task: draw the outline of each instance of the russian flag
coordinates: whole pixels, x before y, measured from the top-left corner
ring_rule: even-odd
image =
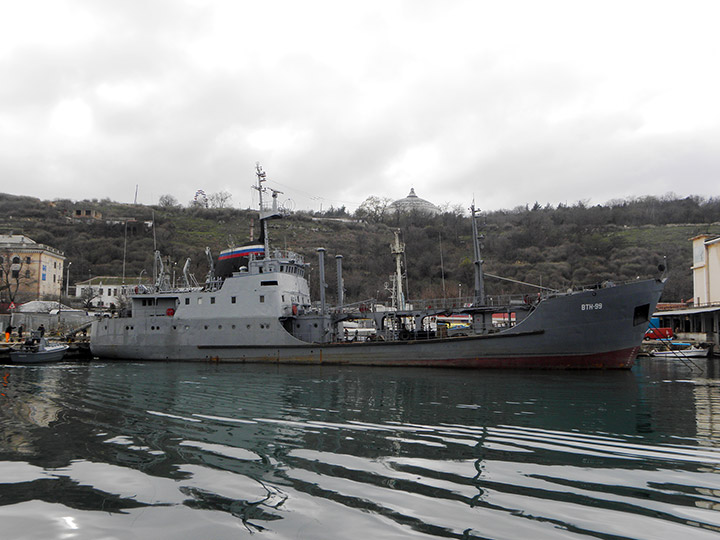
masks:
[[[250,245],[248,246],[244,246],[227,249],[221,252],[218,257],[219,261],[243,257],[247,257],[252,254],[264,254],[264,245]]]

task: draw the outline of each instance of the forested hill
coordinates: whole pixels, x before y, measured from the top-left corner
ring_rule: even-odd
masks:
[[[670,196],[660,199],[651,197],[613,202],[607,205],[533,206],[483,213],[481,223],[484,269],[492,274],[559,289],[611,280],[616,282],[659,275],[657,267],[667,257],[670,273],[663,298],[664,302],[692,298],[691,238],[701,233],[720,234],[720,199],[689,198],[679,199]],[[71,262],[70,284],[99,275],[122,275],[124,263],[127,282],[152,274],[153,249],[155,245],[178,275],[188,256],[192,259],[191,272],[203,282],[208,266],[204,250],[209,245],[214,256],[231,244],[247,243],[253,219],[257,238],[259,230],[255,211],[224,208],[184,207],[169,205],[154,207],[120,204],[108,200],[75,202],[67,200],[43,201],[33,198],[0,194],[0,231],[4,233],[24,234],[36,241],[62,250]],[[429,298],[467,294],[473,283],[471,223],[459,208],[434,217],[418,214],[387,215],[384,202],[375,198],[350,216],[343,208],[321,213],[296,212],[269,225],[272,246],[297,251],[312,265],[310,284],[317,292],[317,247],[327,248],[327,279],[331,299],[335,294],[334,256],[342,253],[347,302],[388,297],[385,285],[394,268],[389,248],[394,229],[400,229],[405,243],[410,298]],[[489,294],[528,292],[511,283],[488,278],[486,285]],[[93,210],[102,213],[101,219],[75,219],[76,210]]]

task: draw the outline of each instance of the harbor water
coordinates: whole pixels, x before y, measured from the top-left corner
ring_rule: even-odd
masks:
[[[491,371],[300,366],[106,362],[72,363],[38,366],[1,365],[0,539],[235,539],[248,537],[282,539],[398,539],[402,538],[509,539],[669,539],[720,538],[720,361],[696,360],[689,368],[676,360],[640,359],[632,371]]]

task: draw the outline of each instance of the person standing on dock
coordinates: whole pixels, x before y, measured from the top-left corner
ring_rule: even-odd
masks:
[[[11,335],[14,328],[10,323],[9,323],[5,330],[5,341],[6,343],[10,342]]]
[[[22,324],[17,327],[18,339],[21,343],[22,341],[24,330],[24,325]]]
[[[40,337],[44,337],[45,332],[45,328],[43,324],[41,324],[38,328],[38,332],[40,333]]]

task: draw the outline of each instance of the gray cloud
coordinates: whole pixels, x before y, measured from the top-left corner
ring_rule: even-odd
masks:
[[[358,6],[349,14],[333,4],[273,2],[259,6],[219,2],[88,2],[68,0],[68,19],[56,21],[59,27],[76,28],[55,36],[31,31],[14,33],[0,59],[0,175],[3,191],[47,198],[104,198],[130,202],[139,184],[140,202],[153,203],[166,192],[187,203],[199,187],[208,192],[231,190],[236,206],[250,206],[254,162],[261,161],[270,176],[299,209],[346,205],[352,209],[369,195],[404,197],[412,186],[420,196],[437,203],[468,204],[472,195],[486,209],[587,200],[597,203],[624,197],[673,193],[716,196],[718,112],[713,100],[720,83],[711,70],[693,71],[683,62],[682,43],[690,43],[687,55],[709,55],[692,40],[676,39],[677,57],[667,58],[668,75],[661,68],[663,25],[671,25],[672,14],[659,9],[654,14],[658,30],[637,25],[638,36],[611,16],[621,5],[609,5],[597,31],[588,17],[572,28],[556,19],[562,3],[551,2],[539,13],[527,2],[516,8],[528,16],[517,18],[513,10],[488,3],[462,2],[441,8],[435,2],[388,2]],[[598,37],[612,30],[615,41],[600,42]],[[639,11],[624,14],[630,22],[642,18]]]

